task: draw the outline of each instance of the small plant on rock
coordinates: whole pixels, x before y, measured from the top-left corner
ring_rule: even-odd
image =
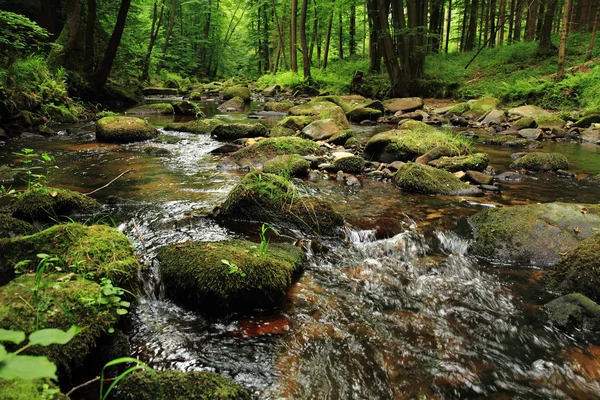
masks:
[[[267,236],[266,236],[269,230],[273,232],[277,235],[279,235],[278,231],[269,224],[267,223],[263,223],[261,227],[261,232],[260,230],[259,235],[261,242],[258,248],[258,254],[261,256],[265,256],[267,253],[268,248],[270,240]]]
[[[45,153],[39,154],[35,153],[33,149],[24,148],[19,152],[13,152],[13,154],[22,157],[21,162],[23,166],[16,170],[24,172],[28,191],[39,189],[47,189],[49,181],[48,179],[48,175],[51,168],[58,168],[55,164],[55,158]]]
[[[227,266],[229,267],[229,269],[228,273],[231,275],[238,275],[242,277],[246,277],[246,273],[234,263],[226,259],[222,259],[221,262]]]

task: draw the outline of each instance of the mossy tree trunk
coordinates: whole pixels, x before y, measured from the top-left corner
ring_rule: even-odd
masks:
[[[73,53],[76,47],[81,22],[82,12],[81,0],[68,0],[66,7],[67,12],[66,19],[61,32],[55,43],[55,45],[48,57],[48,64],[53,69],[57,69],[61,67],[72,69],[75,58]]]
[[[297,61],[297,39],[296,35],[297,31],[297,0],[292,0],[291,3],[290,28],[290,67],[293,72],[297,72],[298,68]]]

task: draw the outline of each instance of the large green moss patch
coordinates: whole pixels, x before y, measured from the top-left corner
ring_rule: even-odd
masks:
[[[195,134],[211,134],[213,129],[218,125],[223,124],[223,121],[216,119],[198,119],[183,123],[172,123],[163,128],[167,131],[174,131],[187,132]]]
[[[514,170],[518,170],[523,169],[531,171],[550,171],[565,170],[569,168],[568,159],[564,155],[557,153],[529,153],[511,163],[510,168]]]
[[[471,189],[469,184],[461,181],[450,172],[426,165],[409,162],[401,166],[393,177],[393,179],[397,186],[404,190],[411,192],[427,194],[444,194],[453,195],[472,194]]]
[[[148,140],[158,136],[158,130],[150,124],[141,119],[133,117],[114,116],[110,117],[105,117],[97,121],[96,130],[96,138],[100,141],[115,143],[123,143]]]
[[[8,209],[12,216],[16,218],[28,221],[37,221],[52,222],[60,219],[66,216],[73,217],[80,215],[88,217],[93,214],[99,213],[102,209],[102,205],[92,198],[71,190],[52,188],[38,189],[27,191],[14,198],[9,205]]]
[[[249,159],[256,159],[267,160],[279,155],[291,154],[306,155],[314,154],[320,152],[320,145],[310,140],[304,139],[297,137],[278,137],[276,138],[268,138],[241,149],[234,153],[231,157],[236,160]]]

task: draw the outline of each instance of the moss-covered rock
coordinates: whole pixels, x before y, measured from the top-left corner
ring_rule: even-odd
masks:
[[[197,118],[201,118],[205,116],[200,107],[197,103],[188,101],[180,101],[172,103],[174,110],[176,115],[185,115],[194,116]]]
[[[538,141],[532,139],[528,139],[516,136],[508,135],[496,135],[485,141],[486,144],[497,145],[505,147],[518,148],[540,148],[544,146]]]
[[[276,137],[291,136],[298,135],[303,128],[315,120],[314,117],[308,116],[288,116],[280,121],[271,129],[269,137]]]
[[[69,123],[76,122],[79,115],[79,111],[75,107],[67,105],[56,105],[52,103],[48,104],[42,104],[42,113],[48,117],[51,121],[62,123]]]
[[[395,98],[384,101],[383,105],[384,104],[386,111],[393,114],[399,111],[406,112],[414,111],[423,107],[424,103],[423,99],[416,97],[412,97],[410,98]]]
[[[427,164],[434,167],[446,170],[450,172],[467,171],[469,170],[474,171],[483,171],[488,165],[489,159],[486,153],[474,153],[466,156],[448,157],[444,157],[428,162]]]
[[[75,223],[57,225],[35,234],[9,239],[0,239],[0,284],[4,284],[15,276],[14,265],[18,262],[24,260],[32,260],[27,269],[34,272],[39,260],[36,255],[41,253],[55,255],[64,261],[68,272],[75,272],[89,279],[99,282],[102,277],[110,278],[115,285],[131,289],[136,288],[139,263],[135,256],[129,239],[124,235],[115,229],[104,225],[85,226]]]
[[[258,244],[243,240],[229,240],[221,242],[197,242],[164,246],[159,249],[157,254],[162,280],[167,296],[179,301],[193,308],[209,312],[214,311],[250,309],[272,306],[282,298],[292,281],[293,276],[301,270],[304,257],[302,250],[289,244],[269,244],[266,254],[258,254]]]
[[[469,118],[478,119],[484,117],[491,111],[499,108],[501,104],[499,100],[493,97],[484,97],[477,100],[470,106],[470,110],[464,114]]]
[[[336,170],[341,170],[347,173],[362,173],[365,165],[365,161],[363,157],[359,156],[351,156],[349,157],[343,157],[338,159],[334,161],[333,166]]]
[[[247,87],[239,86],[235,86],[224,89],[221,93],[221,95],[225,101],[237,97],[241,98],[245,103],[249,103],[251,100],[251,95],[250,91]]]
[[[115,143],[123,143],[148,140],[158,136],[158,130],[150,124],[141,119],[133,117],[115,116],[117,117],[106,117],[97,121],[96,130],[96,138],[100,141]]]
[[[294,108],[294,103],[290,101],[283,101],[279,102],[266,102],[264,105],[264,111],[283,112],[288,112],[293,106]]]
[[[537,127],[537,124],[533,118],[529,117],[523,117],[514,122],[513,121],[512,128],[513,128],[517,130],[533,128]]]
[[[473,230],[474,240],[471,250],[475,255],[505,263],[520,265],[534,265],[540,267],[547,267],[554,266],[559,260],[563,253],[573,250],[581,240],[589,237],[600,224],[600,205],[583,205],[560,203],[548,203],[517,206],[506,208],[495,208],[482,211],[470,217],[469,222]]]
[[[346,117],[345,112],[341,107],[330,101],[324,101],[317,97],[316,99],[308,103],[292,107],[289,111],[290,115],[299,116],[311,116],[317,119],[332,119],[336,121],[338,125],[344,128],[349,128],[349,123]]]
[[[266,162],[263,167],[263,172],[273,174],[280,175],[285,177],[294,176],[303,176],[307,174],[311,164],[301,156],[296,154],[291,154],[289,155],[284,155],[278,156],[273,159]]]
[[[4,213],[0,213],[0,238],[12,238],[14,237],[32,234],[36,231],[34,227],[30,224],[20,219],[14,218],[9,215]]]
[[[363,107],[357,107],[346,113],[347,119],[351,122],[360,122],[365,120],[369,120],[376,121],[383,114],[382,111],[373,108]]]
[[[168,149],[162,147],[152,146],[148,146],[143,149],[145,153],[154,157],[167,157],[172,155],[172,152]]]
[[[589,298],[579,293],[573,293],[560,297],[544,305],[542,308],[547,314],[549,323],[555,326],[572,332],[589,331],[596,332],[600,331],[600,306]]]
[[[26,191],[11,200],[8,206],[9,211],[13,217],[27,221],[38,221],[51,222],[66,217],[89,216],[101,212],[103,208],[102,205],[92,198],[71,190],[52,188],[42,188],[28,191]]]
[[[250,159],[254,159],[267,160],[273,158],[278,155],[293,154],[305,155],[314,154],[320,152],[320,147],[316,142],[298,137],[279,137],[275,138],[268,138],[241,149],[230,156],[235,160]]]
[[[138,114],[143,115],[150,114],[169,115],[174,114],[175,111],[173,105],[169,103],[153,103],[149,104],[145,104],[130,109],[126,111],[126,114]]]
[[[541,116],[536,119],[537,127],[541,129],[547,129],[545,130],[556,129],[563,129],[565,125],[565,121],[560,118],[561,117],[554,115],[549,116]]]
[[[454,195],[477,194],[478,190],[474,190],[469,184],[461,181],[450,172],[425,165],[410,162],[401,166],[393,176],[393,180],[397,186],[404,190],[411,192],[427,194],[441,194]]]
[[[51,394],[48,392],[58,390],[57,386],[50,380],[43,380],[41,379],[35,380],[15,379],[10,381],[0,380],[0,398],[4,400],[35,400],[39,399],[50,400],[68,400],[69,397],[61,393]],[[45,386],[47,390],[43,390]]]
[[[322,120],[317,120],[311,123],[302,129],[302,135],[307,138],[317,141],[322,140],[329,140],[335,137],[338,137],[347,130],[338,124],[332,119],[320,119]]]
[[[187,400],[191,399],[206,400],[248,400],[252,398],[249,392],[226,378],[210,372],[201,372],[159,371],[153,372],[145,371],[127,375],[119,384],[115,400]]]
[[[462,114],[468,112],[470,109],[470,107],[468,103],[464,102],[463,103],[459,103],[454,105],[448,112],[449,113],[458,114]]]
[[[579,292],[589,297],[595,301],[600,301],[600,232],[595,234],[580,242],[560,259],[553,270],[550,272],[549,279],[550,286],[562,293]]]
[[[240,97],[236,96],[236,97],[230,99],[224,102],[224,103],[217,107],[219,110],[227,112],[239,112],[243,111],[245,107],[245,103],[243,99]]]
[[[263,125],[259,123],[255,124],[233,123],[228,124],[219,124],[214,127],[210,134],[220,140],[233,140],[241,138],[245,138],[264,137],[269,135],[269,130]]]
[[[0,166],[0,184],[10,184],[14,182],[16,178],[18,172],[14,170],[8,166],[4,165],[5,166]]]
[[[195,134],[211,134],[214,128],[218,125],[224,124],[224,122],[218,119],[198,119],[183,123],[172,123],[163,128],[167,131],[174,131],[187,132]]]
[[[509,168],[516,170],[524,169],[531,171],[549,171],[564,170],[568,169],[568,161],[565,155],[557,153],[545,153],[537,152],[527,154],[524,156],[519,158],[512,163]]]
[[[439,149],[441,155],[450,156],[457,156],[469,154],[472,148],[472,144],[471,140],[466,138],[439,130],[418,121],[408,121],[400,127],[404,129],[383,132],[375,135],[367,141],[364,152],[365,158],[387,163],[395,161],[409,161],[435,148]]]
[[[147,87],[142,89],[142,94],[145,96],[177,96],[179,91],[175,88],[153,87]]]
[[[600,123],[600,113],[596,114],[591,114],[583,117],[575,122],[573,126],[574,127],[586,128],[591,126],[591,124],[596,123]]]
[[[95,301],[101,294],[101,288],[98,284],[73,275],[70,280],[61,280],[60,275],[54,274],[44,275],[38,284],[37,302],[33,300],[36,278],[34,274],[27,274],[18,277],[6,285],[0,287],[0,329],[23,331],[28,334],[40,329],[51,328],[67,330],[74,324],[83,330],[65,345],[34,346],[26,350],[25,354],[44,355],[58,366],[58,377],[65,385],[70,385],[71,375],[79,368],[95,346],[99,338],[118,322],[119,316],[116,311]],[[36,304],[41,308],[37,313]],[[67,316],[63,310],[68,310]]]
[[[525,105],[519,107],[513,108],[508,111],[509,115],[514,116],[520,116],[526,118],[532,118],[536,120],[541,117],[548,117],[552,115],[551,113],[539,107],[532,105]]]
[[[330,204],[316,199],[300,196],[291,182],[277,175],[253,172],[246,175],[242,180],[229,194],[220,211],[219,216],[226,219],[237,219],[275,223],[292,226],[312,234],[331,236],[335,234],[344,223],[343,218],[333,210]]]

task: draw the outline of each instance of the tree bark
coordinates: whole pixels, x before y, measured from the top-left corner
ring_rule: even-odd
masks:
[[[308,46],[306,32],[306,24],[307,14],[308,0],[302,0],[301,6],[300,23],[300,37],[302,49],[303,65],[303,75],[305,79],[309,79],[311,74],[310,69],[310,61],[308,53]]]
[[[115,57],[119,46],[125,25],[129,8],[130,6],[131,0],[122,0],[114,29],[110,38],[101,64],[95,75],[95,78],[93,84],[93,88],[96,92],[100,92],[103,89],[110,72]]]
[[[588,61],[592,59],[593,50],[595,41],[595,37],[598,31],[598,27],[600,23],[600,6],[598,6],[592,30],[591,38],[586,57],[586,61]]]
[[[291,3],[290,36],[290,67],[293,72],[298,72],[297,57],[297,39],[296,35],[297,31],[297,0],[292,0]]]
[[[499,16],[498,17],[499,34],[498,41],[499,45],[502,45],[504,40],[505,28],[506,5],[506,0],[500,0]]]
[[[490,24],[489,31],[490,31],[489,46],[491,48],[495,47],[496,43],[496,31],[497,33],[496,24],[496,14],[495,16],[496,8],[496,2],[495,0],[491,0],[490,3],[489,24]]]
[[[50,33],[55,37],[59,32],[57,21],[59,13],[58,12],[60,7],[61,1],[59,0],[40,0],[40,26],[46,29]]]
[[[161,57],[157,68],[157,72],[160,72],[163,68],[164,64],[164,60],[169,46],[170,40],[175,23],[175,17],[177,6],[177,0],[173,0],[169,21],[169,25],[167,31],[164,44],[163,43]]]
[[[383,57],[390,81],[391,87],[391,96],[403,96],[407,95],[407,83],[403,76],[393,44],[390,32],[388,20],[389,8],[390,5],[389,0],[377,0],[377,6],[383,46]]]
[[[449,49],[449,42],[451,29],[452,9],[452,0],[449,0],[447,15],[446,33],[445,42],[445,53],[448,53]]]
[[[60,34],[56,41],[57,46],[53,48],[48,57],[48,63],[52,69],[56,69],[63,67],[70,69],[74,69],[75,61],[74,52],[78,38],[78,34],[81,22],[82,9],[80,0],[69,0],[66,8],[67,12],[66,19]]]
[[[277,31],[279,40],[279,48],[283,59],[284,61],[286,56],[285,54],[284,37],[283,28],[279,22],[279,18],[277,13],[275,0],[272,0],[272,4],[274,17],[276,24]],[[277,62],[275,68],[274,72],[276,72],[277,68]],[[277,57],[279,60],[279,53],[278,51]]]
[[[332,27],[333,16],[334,14],[335,0],[332,0],[331,8],[330,13],[328,20],[325,42],[325,43],[323,59],[323,67],[324,71],[327,68],[329,51],[331,37]]]
[[[569,26],[572,0],[565,0],[563,16],[561,28],[561,32],[559,49],[558,60],[558,65],[557,80],[562,80],[564,76],[565,55],[566,51],[566,41],[569,30]]]
[[[342,11],[341,6],[339,12],[338,16],[339,20],[338,39],[338,55],[340,60],[344,59],[343,48],[343,28]]]
[[[514,21],[513,40],[515,42],[519,42],[521,39],[522,22],[523,12],[523,1],[525,0],[513,0],[516,1],[516,5]]]
[[[84,67],[86,71],[93,71],[95,62],[94,42],[95,28],[97,16],[97,7],[96,0],[87,0],[87,19],[86,24],[85,47],[85,54],[84,52],[85,63]]]
[[[535,40],[536,26],[537,17],[538,13],[538,0],[526,0],[529,2],[527,18],[526,24],[526,28],[525,41],[531,42]]]
[[[355,37],[356,31],[356,7],[355,0],[352,1],[350,8],[349,32],[350,37],[349,40],[349,54],[352,55],[356,54],[356,41]]]
[[[161,3],[160,13],[158,10],[158,0],[154,0],[153,18],[150,35],[150,39],[148,47],[145,58],[143,63],[142,72],[142,81],[149,81],[149,68],[151,56],[156,39],[162,22],[162,18],[164,9],[164,2]]]
[[[551,42],[551,37],[554,14],[555,14],[557,4],[557,0],[548,0],[548,3],[545,12],[542,26],[540,32],[540,41],[536,53],[540,56],[546,56],[553,53],[554,48]]]

